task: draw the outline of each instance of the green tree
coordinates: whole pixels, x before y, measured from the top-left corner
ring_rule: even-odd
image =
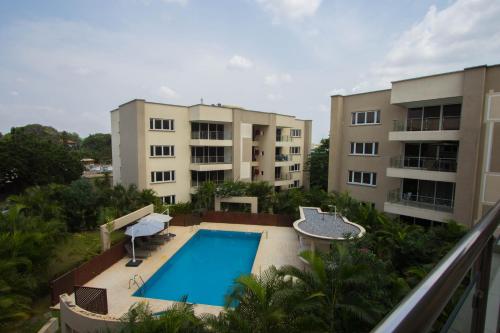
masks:
[[[258,212],[263,213],[269,213],[272,209],[274,198],[274,189],[272,185],[265,181],[261,181],[257,182],[253,182],[249,183],[247,188],[246,195],[250,196],[254,196],[258,198]]]
[[[111,134],[97,133],[96,134],[92,134],[87,137],[83,139],[81,146],[81,152],[82,156],[86,157],[90,157],[101,163],[110,163],[112,159]]]
[[[50,136],[41,135],[39,136],[24,128],[13,128],[9,134],[0,139],[0,193],[7,194],[20,193],[26,188],[35,185],[43,185],[51,183],[59,183],[66,184],[80,177],[83,170],[82,166],[76,153],[72,151],[67,147],[59,142],[54,142]]]
[[[215,183],[210,181],[206,181],[199,186],[196,193],[193,195],[192,200],[196,209],[203,210],[214,210],[214,200],[217,188]]]
[[[329,154],[329,141],[328,137],[323,139],[322,138],[318,147],[311,151],[310,156],[306,164],[306,168],[309,172],[310,176],[310,188],[318,187],[326,191],[328,188],[328,178],[329,170],[328,172]]]

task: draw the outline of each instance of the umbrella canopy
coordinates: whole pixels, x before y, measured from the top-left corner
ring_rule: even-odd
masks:
[[[156,222],[166,223],[169,222],[172,218],[172,217],[168,215],[156,213],[152,213],[148,215],[140,219],[139,218],[139,223],[142,222],[151,222],[149,221]]]

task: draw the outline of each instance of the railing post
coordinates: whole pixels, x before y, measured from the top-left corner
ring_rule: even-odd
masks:
[[[475,293],[474,293],[472,305],[473,308],[471,324],[471,332],[484,332],[486,317],[490,277],[492,256],[494,238],[493,236],[488,240],[487,244],[482,251],[480,256],[475,266],[475,273],[479,276]]]

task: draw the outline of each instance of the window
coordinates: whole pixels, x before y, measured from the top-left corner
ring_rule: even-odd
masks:
[[[290,132],[290,136],[293,137],[301,137],[301,129],[291,129]]]
[[[354,125],[363,125],[376,124],[380,124],[380,110],[376,110],[372,111],[365,111],[353,112],[351,118],[351,124]]]
[[[300,181],[298,180],[294,180],[293,184],[289,184],[289,186],[287,187],[292,188],[299,188],[300,186]]]
[[[172,119],[164,119],[154,118],[150,118],[150,129],[152,130],[156,130],[173,131],[174,129],[174,120]]]
[[[175,180],[175,173],[174,169],[169,171],[155,171],[151,172],[151,183],[168,182],[174,182]]]
[[[352,184],[363,185],[372,186],[376,186],[376,173],[372,172],[354,171],[349,171],[348,179],[348,183]]]
[[[296,146],[298,147],[290,147],[290,154],[300,154],[300,146]]]
[[[175,195],[169,195],[167,196],[162,196],[161,199],[163,204],[168,205],[173,205],[177,202],[176,201]]]
[[[367,142],[363,143],[359,142],[351,142],[350,145],[350,154],[355,155],[377,155],[378,153],[378,142]]]
[[[294,165],[289,166],[289,171],[292,172],[296,172],[300,171],[300,164],[298,163],[296,164],[292,164]]]
[[[174,157],[175,155],[175,150],[173,145],[166,146],[156,145],[151,145],[150,148],[150,156],[153,157]]]

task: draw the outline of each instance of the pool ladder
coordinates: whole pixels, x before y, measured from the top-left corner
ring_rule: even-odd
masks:
[[[130,290],[132,285],[136,285],[138,289],[140,292],[141,296],[144,296],[144,288],[140,289],[145,285],[143,278],[138,274],[136,274],[131,278],[129,279],[128,288]],[[137,282],[137,277],[140,280],[138,281]],[[141,285],[139,283],[140,281]]]

